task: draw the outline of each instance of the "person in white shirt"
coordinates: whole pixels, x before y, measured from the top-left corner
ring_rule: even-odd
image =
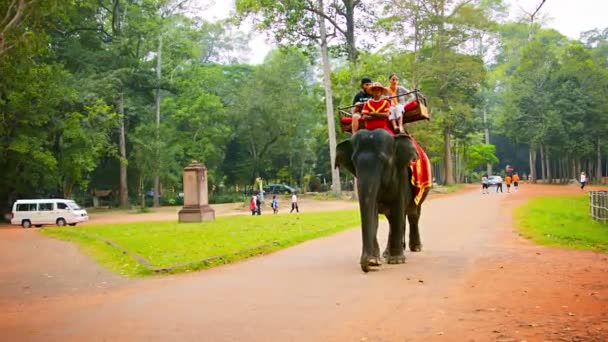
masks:
[[[581,186],[581,190],[584,190],[584,188],[587,182],[587,177],[585,173],[586,172],[581,172],[580,179]]]
[[[489,194],[489,181],[487,176],[485,175],[483,175],[482,180],[482,194]]]
[[[297,213],[299,213],[299,209],[298,206],[296,193],[295,192],[292,194],[291,203],[291,208],[290,213],[296,210]]]

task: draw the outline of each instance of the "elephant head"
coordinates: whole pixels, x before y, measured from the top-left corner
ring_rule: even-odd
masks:
[[[388,263],[399,263],[404,262],[403,243],[406,209],[412,200],[411,172],[409,166],[417,157],[416,149],[409,136],[401,135],[393,136],[381,128],[374,130],[360,130],[349,139],[340,143],[337,147],[336,166],[344,168],[357,177],[357,188],[362,226],[362,232],[363,242],[361,260],[361,268],[367,273],[370,266],[378,266],[381,262],[379,248],[377,240],[378,218],[378,213],[382,212],[387,216],[390,225],[389,240],[387,248]]]

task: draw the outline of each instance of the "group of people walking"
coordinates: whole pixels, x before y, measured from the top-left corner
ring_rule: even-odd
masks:
[[[482,185],[482,194],[489,194],[489,188],[492,184],[496,186],[496,193],[503,192],[503,180],[499,176],[495,176],[498,178],[494,178],[494,181],[490,181],[490,178],[484,174],[481,179]],[[520,179],[517,172],[512,172],[506,174],[504,181],[507,187],[507,192],[510,193],[511,191],[511,186],[512,184],[515,192],[519,191],[518,190],[519,183]]]
[[[261,208],[262,202],[259,194],[257,194],[252,196],[249,203],[249,208],[251,212],[252,216],[255,215],[261,215]],[[296,193],[293,193],[291,197],[291,207],[290,214],[295,210],[298,214],[299,212],[298,199]],[[273,214],[278,214],[279,210],[279,203],[277,197],[273,196],[270,206],[273,210]]]

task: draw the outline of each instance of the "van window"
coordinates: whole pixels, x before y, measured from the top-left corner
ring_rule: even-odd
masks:
[[[16,205],[16,211],[36,211],[36,203],[21,203]]]
[[[53,209],[53,203],[39,203],[38,211],[52,211]]]
[[[81,208],[73,201],[69,201],[68,204],[71,209],[76,210],[81,210]]]
[[[65,203],[61,202],[57,202],[57,208],[63,210],[68,209],[68,205]]]

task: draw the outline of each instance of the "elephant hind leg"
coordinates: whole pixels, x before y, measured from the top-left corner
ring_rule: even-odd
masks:
[[[409,213],[407,216],[410,228],[409,235],[409,245],[410,251],[415,252],[420,252],[422,249],[422,245],[419,230],[419,222],[421,211],[421,206],[417,206],[414,213]]]

